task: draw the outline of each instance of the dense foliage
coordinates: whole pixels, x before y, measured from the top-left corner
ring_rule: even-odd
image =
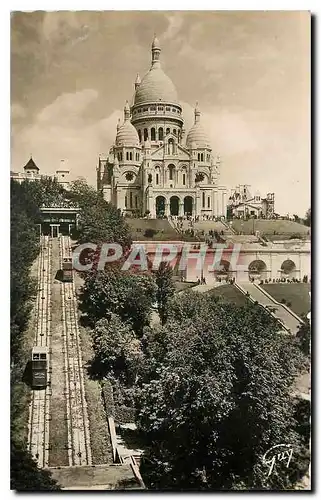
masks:
[[[32,490],[46,490],[59,489],[51,478],[49,473],[38,468],[36,463],[27,451],[24,432],[28,396],[25,384],[22,381],[23,373],[27,360],[27,356],[25,352],[23,335],[29,319],[31,307],[31,301],[35,294],[35,283],[30,277],[30,268],[39,251],[39,209],[42,204],[50,201],[48,197],[61,190],[56,182],[47,179],[37,182],[24,182],[20,184],[14,181],[11,182],[11,266],[10,270],[11,290],[11,309],[10,314],[11,326],[10,330],[11,346],[11,488],[19,491]]]
[[[128,249],[131,244],[131,238],[129,228],[119,210],[105,200],[102,193],[98,192],[94,188],[90,186],[83,180],[77,180],[72,183],[68,198],[77,204],[81,210],[79,215],[77,239],[79,243],[94,243],[99,244],[103,243],[116,242],[122,245],[123,249]]]
[[[81,309],[87,316],[88,321],[93,325],[99,320],[103,318],[109,319],[112,313],[117,314],[122,320],[130,323],[134,331],[138,334],[142,334],[143,329],[149,322],[151,307],[155,300],[156,290],[156,286],[153,276],[147,273],[123,272],[121,268],[115,265],[103,271],[89,272],[85,274],[85,278],[80,297],[81,305]]]
[[[12,490],[21,491],[56,491],[60,489],[52,478],[50,472],[38,468],[35,462],[28,451],[20,444],[13,442],[11,448],[11,481],[10,485]]]
[[[251,305],[240,308],[197,293],[189,292],[174,300],[167,323],[155,334],[151,334],[146,352],[150,360],[149,382],[143,385],[139,394],[139,425],[147,441],[142,467],[143,477],[151,489],[182,489],[211,490],[250,489],[286,489],[292,487],[303,473],[307,465],[304,446],[306,442],[296,429],[296,405],[291,393],[295,377],[299,372],[303,359],[295,339],[280,333],[276,321],[259,306]],[[294,448],[294,455],[288,470],[279,463],[274,474],[267,478],[267,466],[261,462],[264,454],[272,445],[290,442]]]
[[[127,385],[133,384],[137,382],[138,373],[142,360],[143,355],[140,342],[129,324],[122,321],[118,315],[111,314],[109,319],[104,318],[97,322],[93,333],[93,345],[96,355],[94,363],[98,373],[102,378],[107,375],[116,377]]]
[[[165,324],[167,317],[170,301],[174,294],[173,273],[173,269],[169,264],[165,262],[161,262],[160,265],[155,274],[157,289],[156,298],[158,307],[158,311],[162,324]]]

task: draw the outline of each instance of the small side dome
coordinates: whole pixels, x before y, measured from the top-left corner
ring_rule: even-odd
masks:
[[[210,140],[200,122],[200,112],[198,107],[198,103],[196,103],[195,112],[195,119],[194,124],[190,130],[187,136],[186,143],[187,147],[194,149],[196,144],[198,148],[211,148]]]
[[[121,126],[119,128],[117,132],[116,139],[116,145],[119,146],[139,146],[139,138],[137,132],[135,128],[130,122],[131,121],[125,121],[125,123]]]
[[[135,128],[130,121],[130,109],[128,101],[126,101],[124,109],[124,123],[120,127],[118,123],[117,127],[116,144],[118,146],[139,146],[139,139],[138,134]]]

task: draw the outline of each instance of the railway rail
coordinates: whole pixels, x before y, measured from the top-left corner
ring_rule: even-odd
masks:
[[[67,414],[68,456],[70,466],[83,465],[92,465],[92,456],[90,440],[89,424],[83,374],[83,366],[78,323],[77,306],[75,287],[74,282],[61,282],[61,288],[63,331],[63,349],[65,368],[65,390]],[[60,259],[61,269],[62,267],[63,258],[72,255],[71,246],[71,242],[69,237],[61,236],[59,241]]]
[[[49,355],[47,377],[48,384],[43,390],[33,390],[29,407],[28,438],[28,447],[33,457],[37,462],[40,467],[49,467],[49,432],[50,410],[50,397],[51,393],[50,386],[51,373],[50,366],[50,357]],[[51,293],[51,239],[47,236],[40,236],[40,250],[38,258],[37,280],[37,292],[35,308],[36,313],[35,324],[34,346],[50,348],[51,303],[50,297]]]

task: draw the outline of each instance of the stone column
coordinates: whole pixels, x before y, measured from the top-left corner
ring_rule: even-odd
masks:
[[[168,216],[170,215],[170,204],[166,199],[165,204],[165,215]]]
[[[215,216],[216,216],[216,204],[217,194],[216,190],[213,190],[212,193],[212,215]]]
[[[226,219],[227,206],[226,208],[226,199],[227,195],[226,191],[223,191],[222,194],[223,198],[222,199],[222,216],[223,214]]]
[[[179,209],[178,216],[183,216],[184,214],[184,202],[180,201],[179,204]]]
[[[217,192],[216,201],[216,216],[219,217],[220,215],[220,193],[221,195],[220,191]]]

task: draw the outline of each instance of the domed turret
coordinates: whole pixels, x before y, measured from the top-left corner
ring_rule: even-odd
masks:
[[[139,85],[135,84],[136,90],[134,102],[135,105],[145,103],[163,102],[177,104],[178,102],[177,92],[174,85],[168,76],[163,71],[160,64],[160,56],[161,48],[158,40],[155,35],[152,45],[152,64],[150,70],[144,77]]]
[[[130,108],[127,100],[124,109],[124,123],[119,128],[117,125],[116,146],[139,146],[139,138],[135,127],[131,124],[130,119]]]
[[[188,148],[194,148],[196,143],[197,148],[210,148],[210,140],[200,122],[200,111],[197,102],[196,104],[194,113],[195,115],[195,119],[194,124],[187,135],[186,144]]]

